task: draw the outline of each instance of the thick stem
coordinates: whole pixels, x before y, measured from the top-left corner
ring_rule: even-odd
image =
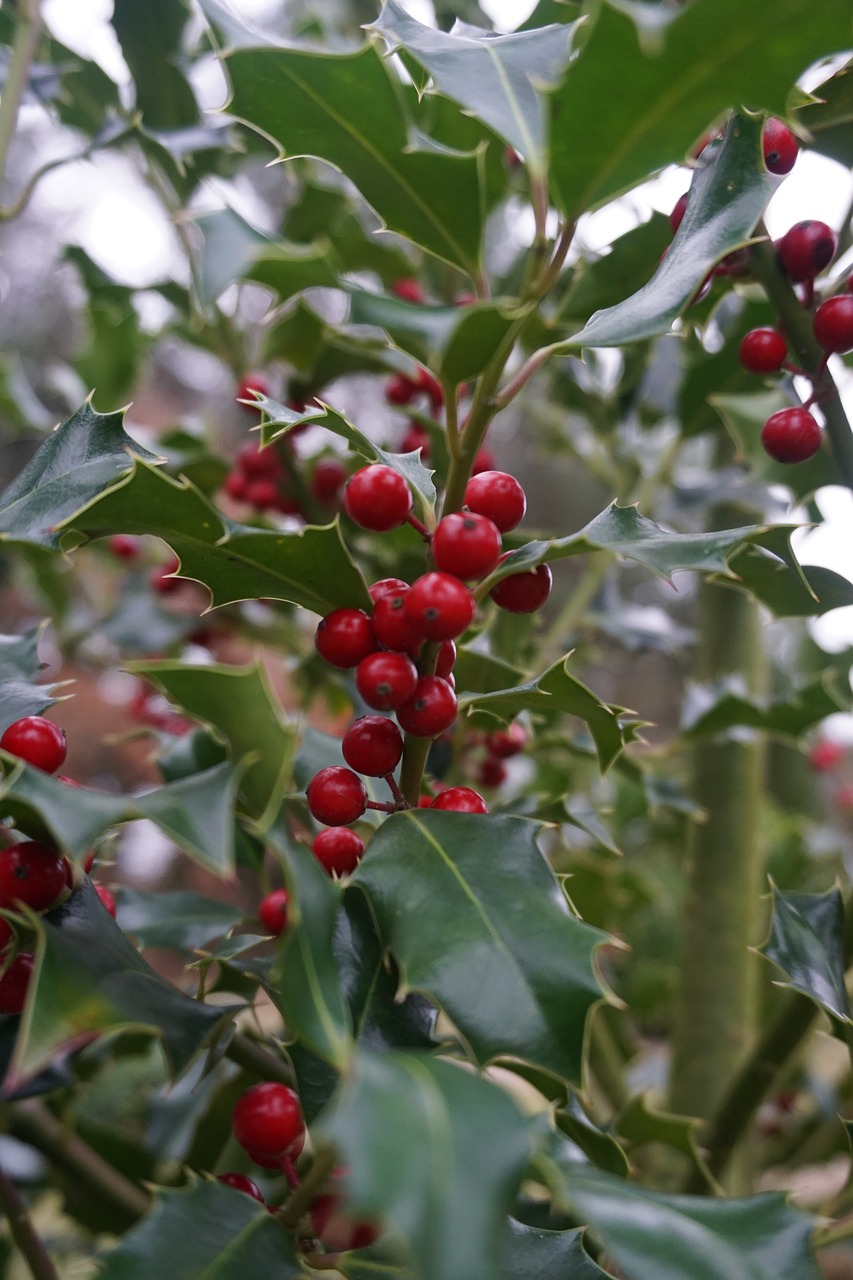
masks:
[[[17,126],[19,109],[25,92],[31,66],[35,58],[42,30],[41,0],[22,0],[19,6],[19,13],[8,71],[0,104],[0,193],[3,189],[9,153]]]
[[[263,1080],[275,1081],[290,1086],[294,1084],[293,1074],[288,1065],[282,1058],[277,1057],[246,1035],[236,1032],[232,1037],[224,1055],[250,1073],[258,1076]]]
[[[134,1222],[148,1211],[151,1202],[147,1193],[124,1176],[88,1145],[85,1141],[69,1130],[40,1102],[28,1100],[12,1104],[7,1108],[5,1129],[10,1135],[35,1148],[55,1164],[87,1187],[122,1217]]]
[[[8,1223],[10,1231],[17,1247],[24,1259],[34,1280],[59,1280],[59,1274],[54,1267],[42,1241],[34,1228],[25,1204],[14,1185],[2,1169],[0,1169],[0,1207]]]

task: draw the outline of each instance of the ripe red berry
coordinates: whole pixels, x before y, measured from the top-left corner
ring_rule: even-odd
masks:
[[[287,909],[288,897],[287,893],[282,887],[273,891],[264,897],[258,907],[258,917],[265,931],[274,936],[280,936],[287,925]]]
[[[402,590],[406,590],[409,584],[402,580],[397,578],[385,578],[373,583],[369,588],[369,593],[374,604],[378,602],[384,595],[394,594]]]
[[[277,482],[270,478],[257,478],[249,481],[246,488],[245,500],[259,511],[264,511],[278,508],[281,496]]]
[[[236,396],[237,401],[252,400],[254,393],[269,396],[269,384],[264,376],[257,373],[252,373],[244,376],[238,386]],[[251,406],[242,404],[242,408],[251,410]]]
[[[403,374],[394,374],[388,380],[385,386],[385,399],[390,404],[401,406],[409,404],[418,391],[418,387],[414,380]]]
[[[442,678],[450,678],[457,654],[456,646],[453,640],[446,640],[442,642],[438,655],[436,663],[435,674]]]
[[[242,444],[236,454],[235,460],[238,467],[246,476],[253,478],[272,478],[280,474],[283,469],[281,462],[274,448],[270,447],[262,447],[257,440],[251,439]]]
[[[403,652],[413,657],[417,655],[419,649],[425,637],[423,632],[407,612],[406,601],[410,591],[409,585],[404,585],[401,590],[385,593],[375,605],[373,616],[373,625],[375,638],[384,648],[396,652]]]
[[[416,424],[411,424],[405,435],[400,442],[399,453],[410,453],[421,449],[421,461],[429,460],[431,445],[430,435],[425,429]]]
[[[415,665],[406,654],[395,652],[381,652],[369,655],[357,666],[355,679],[358,692],[368,706],[380,711],[392,711],[403,705],[413,694],[419,678]]]
[[[767,453],[776,461],[790,464],[808,460],[819,450],[821,439],[821,430],[815,418],[802,407],[791,407],[776,412],[767,420],[761,432],[761,443]]]
[[[334,505],[338,502],[347,474],[346,467],[339,459],[332,457],[321,458],[316,464],[311,479],[311,491],[316,500],[325,505]]]
[[[27,953],[19,953],[12,960],[0,980],[0,1014],[19,1014],[24,1006],[34,964],[34,955]]]
[[[315,635],[315,647],[322,658],[333,666],[343,669],[355,667],[377,647],[370,617],[361,609],[344,607],[333,611],[324,617],[318,625]]]
[[[418,280],[414,278],[402,278],[391,284],[391,292],[400,299],[419,304],[424,302],[425,298],[424,291]]]
[[[472,621],[475,610],[475,601],[470,591],[458,578],[448,573],[431,572],[417,579],[403,599],[407,618],[427,639],[436,640],[452,639],[463,633]]]
[[[472,466],[472,476],[477,476],[484,473],[493,471],[495,466],[495,459],[493,454],[488,448],[481,448],[475,456]]]
[[[550,593],[552,585],[552,574],[548,564],[541,564],[536,569],[512,574],[498,582],[490,593],[491,597],[498,606],[506,611],[514,613],[530,613],[539,609],[546,601]]]
[[[117,910],[115,898],[111,891],[104,886],[100,885],[95,885],[95,891],[103,906],[114,920],[116,918]]]
[[[683,219],[686,210],[689,192],[685,192],[679,198],[669,215],[669,222],[672,234],[675,235]]]
[[[465,492],[465,504],[469,510],[488,517],[502,534],[514,529],[522,520],[526,512],[526,496],[520,483],[510,474],[498,471],[484,471],[470,479]]]
[[[246,500],[249,483],[249,479],[244,472],[237,470],[233,470],[225,477],[224,488],[226,493],[235,501],[241,502]]]
[[[779,118],[771,117],[764,124],[762,139],[763,155],[767,169],[773,174],[788,174],[796,162],[799,150],[799,145],[795,136],[789,128]]]
[[[445,731],[455,720],[457,712],[457,700],[454,692],[447,680],[434,676],[419,677],[412,696],[397,710],[397,719],[404,731],[419,737],[433,737]]]
[[[174,576],[178,571],[180,566],[179,557],[173,553],[167,561],[153,569],[149,576],[149,583],[154,590],[161,594],[170,594],[177,590],[183,585],[180,578]]]
[[[432,802],[430,807],[434,809],[458,812],[481,814],[488,814],[488,807],[483,797],[473,789],[461,786],[447,788],[438,794]]]
[[[810,751],[809,762],[812,768],[818,772],[829,772],[836,768],[844,758],[845,750],[840,743],[827,739],[823,739],[816,742]]]
[[[8,847],[0,853],[0,907],[12,907],[17,903],[22,903],[37,911],[45,910],[54,903],[66,885],[66,865],[64,857],[53,847],[34,841],[25,841]]]
[[[788,350],[786,340],[778,329],[771,327],[760,327],[752,330],[745,334],[739,346],[739,360],[744,369],[753,374],[766,374],[779,371],[787,360]]]
[[[493,520],[476,512],[469,511],[450,514],[439,521],[434,533],[431,547],[434,562],[437,569],[462,579],[476,579],[487,575],[497,565],[501,549],[501,535]]]
[[[284,1084],[266,1081],[253,1086],[244,1092],[235,1104],[232,1114],[232,1128],[236,1141],[248,1151],[272,1158],[282,1155],[302,1133],[304,1128],[299,1101],[295,1092]]]
[[[339,876],[351,874],[355,869],[364,853],[364,843],[357,833],[344,826],[321,831],[314,839],[311,851],[330,876],[335,875]]]
[[[380,1227],[374,1221],[357,1219],[345,1211],[343,1198],[339,1194],[329,1193],[317,1196],[311,1205],[310,1214],[312,1229],[329,1253],[348,1252],[363,1248],[374,1242],[380,1234]]]
[[[814,334],[821,347],[828,353],[846,353],[853,350],[853,294],[845,293],[827,299],[818,307],[813,320],[813,328]]]
[[[130,561],[137,560],[140,556],[141,552],[139,540],[131,535],[117,534],[108,538],[108,547],[117,558]]]
[[[366,811],[367,795],[361,779],[349,769],[339,766],[332,766],[320,770],[309,783],[306,794],[309,811],[317,820],[329,826],[345,826],[357,820]]]
[[[351,476],[344,491],[344,509],[349,516],[358,526],[383,533],[405,522],[412,508],[413,500],[411,492],[403,476],[387,465],[374,464],[362,468]]]
[[[227,1172],[217,1176],[217,1181],[250,1196],[261,1203],[265,1203],[263,1195],[256,1183],[246,1175],[236,1172]]]
[[[507,777],[507,769],[500,758],[489,755],[481,762],[478,773],[479,780],[482,785],[495,788],[501,786]]]
[[[791,281],[798,282],[812,280],[830,264],[837,250],[837,235],[824,221],[806,220],[795,224],[775,246],[779,262]]]
[[[429,398],[434,411],[440,408],[444,401],[444,394],[442,386],[438,379],[426,369],[420,367],[415,378],[418,389],[426,394]]]
[[[7,727],[0,738],[0,748],[38,769],[47,773],[53,773],[64,763],[67,753],[66,735],[60,727],[42,716],[26,716],[15,721]]]
[[[400,760],[403,750],[403,740],[399,729],[393,721],[383,716],[364,716],[355,720],[345,733],[342,743],[342,753],[347,764],[358,773],[371,777],[384,777],[393,772]]]
[[[487,749],[491,755],[500,759],[510,758],[524,750],[527,742],[527,733],[521,724],[513,723],[507,729],[494,731],[488,734],[485,741]]]

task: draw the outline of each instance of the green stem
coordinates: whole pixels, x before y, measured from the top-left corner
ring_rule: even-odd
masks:
[[[336,1156],[332,1150],[328,1149],[317,1154],[309,1171],[285,1202],[277,1216],[284,1226],[290,1230],[296,1230],[317,1195],[323,1188],[336,1165]]]
[[[627,1103],[629,1095],[624,1076],[624,1060],[616,1039],[606,1021],[604,1009],[599,1008],[592,1019],[589,1031],[589,1064],[594,1078],[614,1112],[619,1112]]]
[[[258,1076],[263,1080],[275,1081],[292,1086],[294,1082],[293,1074],[286,1062],[273,1054],[245,1034],[237,1032],[232,1036],[224,1055],[248,1072]]]
[[[820,407],[825,419],[828,439],[843,482],[849,488],[853,489],[853,435],[834,381],[828,371],[823,370],[824,353],[814,336],[812,326],[812,313],[800,303],[792,286],[779,265],[772,243],[767,239],[753,245],[750,252],[752,273],[758,279],[776,310],[785,336],[801,367],[818,381],[818,388],[827,393],[820,401]]]
[[[8,1223],[10,1231],[17,1247],[25,1261],[34,1280],[59,1280],[59,1275],[54,1267],[43,1243],[33,1225],[25,1204],[14,1185],[4,1171],[0,1168],[0,1207]]]
[[[4,186],[9,153],[16,130],[20,106],[25,92],[31,66],[35,58],[42,30],[41,0],[21,0],[10,62],[0,105],[0,193]]]

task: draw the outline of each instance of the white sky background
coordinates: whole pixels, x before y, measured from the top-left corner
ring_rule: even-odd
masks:
[[[48,176],[39,192],[39,202],[62,212],[72,227],[70,233],[108,272],[132,285],[144,286],[162,277],[168,265],[179,269],[184,259],[160,204],[138,182],[134,185],[125,159],[107,154],[86,165],[84,183],[77,164]],[[853,178],[848,170],[814,153],[803,154],[770,203],[766,219],[771,236],[779,236],[796,221],[817,217],[838,229],[853,197]],[[67,46],[98,61],[117,82],[127,84],[129,76],[109,21],[113,0],[46,0],[43,11],[50,31]],[[687,184],[684,171],[672,168],[619,202],[581,221],[579,235],[586,249],[600,249],[655,209],[668,213]],[[802,561],[828,566],[853,579],[853,496],[845,488],[833,487],[820,492],[818,502],[826,522],[819,529],[795,535],[795,546]],[[813,624],[817,640],[827,649],[840,649],[853,643],[853,608],[835,611]],[[512,30],[532,13],[536,0],[481,0],[481,5],[501,30]],[[233,10],[251,22],[262,23],[280,11],[280,0],[229,0]],[[403,5],[416,19],[433,22],[430,0],[403,0]],[[853,415],[853,379],[842,372],[847,413]],[[212,105],[219,105],[223,99],[214,82]],[[848,254],[841,266],[853,271],[853,254]],[[835,357],[836,374],[842,365]]]

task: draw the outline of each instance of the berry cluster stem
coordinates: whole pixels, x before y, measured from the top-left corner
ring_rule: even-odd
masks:
[[[0,1209],[5,1217],[16,1245],[24,1259],[34,1280],[59,1280],[59,1275],[54,1266],[41,1239],[33,1225],[25,1204],[13,1183],[4,1171],[0,1168]]]

